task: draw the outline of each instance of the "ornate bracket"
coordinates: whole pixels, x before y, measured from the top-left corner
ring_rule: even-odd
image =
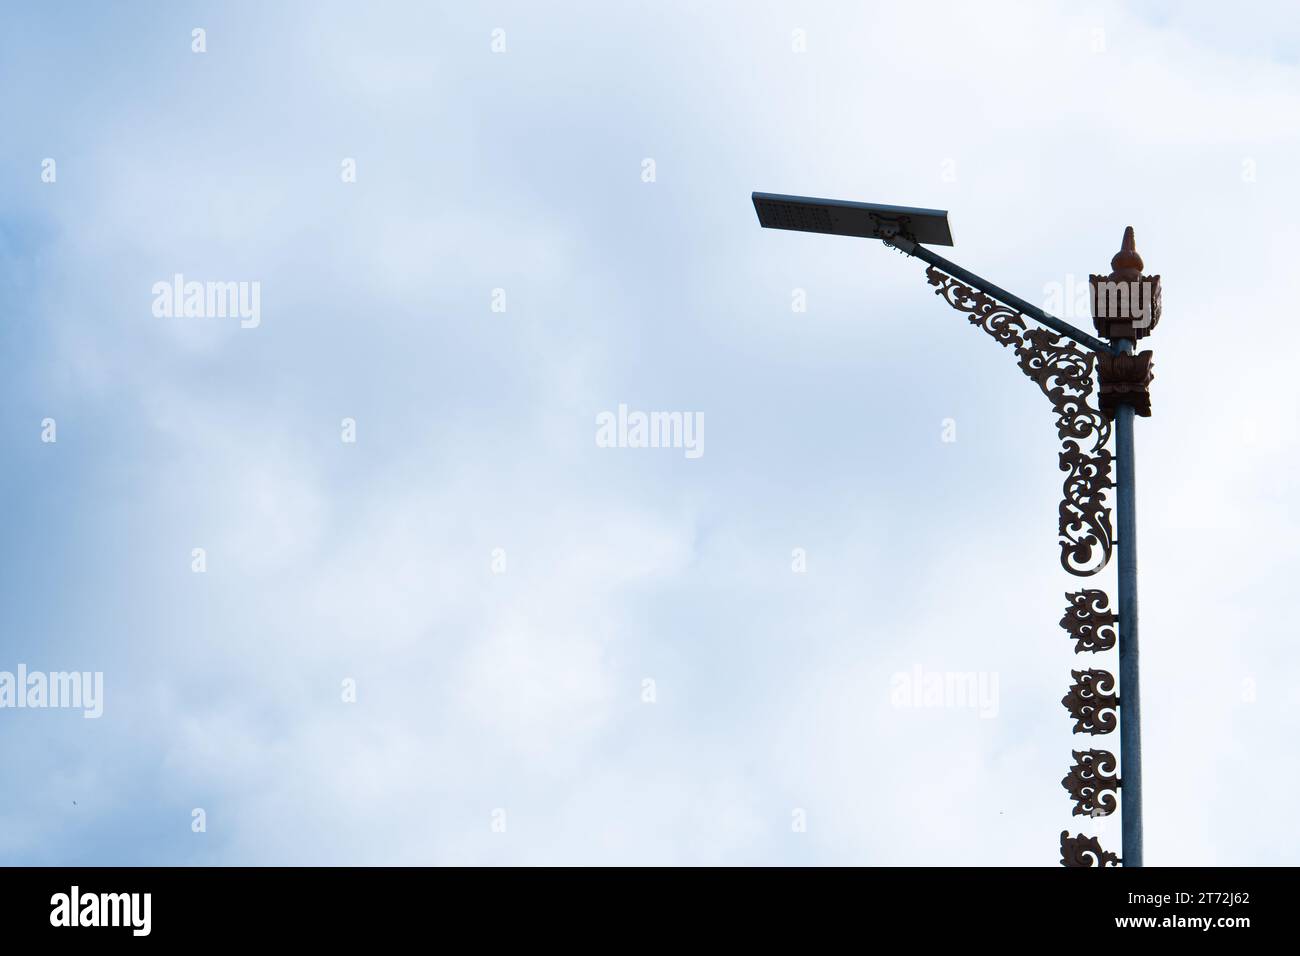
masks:
[[[1094,867],[1119,866],[1122,861],[1116,854],[1102,849],[1097,837],[1088,837],[1081,834],[1071,837],[1068,830],[1061,832],[1061,864],[1066,867]]]
[[[1108,610],[1109,600],[1107,594],[1102,589],[1086,589],[1078,592],[1067,592],[1065,596],[1071,602],[1060,622],[1060,626],[1069,632],[1070,636],[1076,640],[1075,652],[1103,652],[1114,648],[1117,640],[1116,625],[1119,617]]]
[[[1072,815],[1108,816],[1117,809],[1116,792],[1122,783],[1117,775],[1117,758],[1109,751],[1092,749],[1085,751],[1072,751],[1075,763],[1061,783],[1076,803]]]
[[[1111,469],[1112,455],[1107,449],[1112,425],[1107,417],[1088,402],[1093,392],[1096,355],[1041,327],[1030,328],[1024,316],[930,266],[926,270],[927,280],[951,307],[968,314],[969,322],[978,326],[1004,346],[1012,346],[1022,371],[1033,380],[1050,400],[1057,415],[1057,430],[1063,449],[1060,455],[1060,469],[1066,473],[1059,515],[1062,566],[1071,574],[1088,577],[1101,571],[1109,561],[1113,542],[1110,508],[1104,504],[1104,493],[1112,487]]]
[[[1074,682],[1061,702],[1075,720],[1074,733],[1105,734],[1113,732],[1117,725],[1116,711],[1119,705],[1118,696],[1113,693],[1115,684],[1113,675],[1108,671],[1097,669],[1071,670]]]

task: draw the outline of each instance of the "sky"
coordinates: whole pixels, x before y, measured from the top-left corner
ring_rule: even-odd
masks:
[[[0,708],[0,864],[1055,865],[1064,828],[1119,851],[1119,818],[1076,818],[1062,782],[1075,748],[1118,747],[1117,737],[1076,736],[1061,702],[1074,667],[1117,666],[1113,656],[1076,655],[1059,622],[1068,589],[1114,586],[1114,568],[1081,582],[1057,563],[1058,448],[1051,407],[1005,351],[932,293],[921,265],[870,241],[759,229],[751,190],[950,209],[954,261],[1088,328],[1076,291],[1110,264],[1126,225],[1163,290],[1150,418],[1136,424],[1147,865],[1292,865],[1300,699],[1293,591],[1299,549],[1293,264],[1299,258],[1300,28],[1288,3],[1158,4],[635,3],[391,3],[5,4],[0,32],[0,434],[5,525],[0,551],[0,671],[102,673],[102,716],[71,708]],[[702,420],[701,449],[601,447],[596,421],[621,406]],[[157,314],[155,284],[187,281],[257,283],[257,320]],[[917,673],[976,677],[981,706],[900,707],[896,686]]]

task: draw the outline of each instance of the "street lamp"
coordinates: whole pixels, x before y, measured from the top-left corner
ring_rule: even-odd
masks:
[[[1121,764],[1108,749],[1073,750],[1074,763],[1062,784],[1074,802],[1073,815],[1107,816],[1114,812],[1120,793],[1122,856],[1102,849],[1096,836],[1060,834],[1061,863],[1067,866],[1143,865],[1133,418],[1150,415],[1151,351],[1134,352],[1135,341],[1150,334],[1160,318],[1160,277],[1143,275],[1132,227],[1127,228],[1109,275],[1089,277],[1094,325],[1102,340],[1052,315],[930,251],[925,245],[953,245],[946,211],[754,192],[751,198],[762,227],[874,239],[927,263],[926,278],[937,294],[1005,347],[1012,348],[1020,367],[1052,403],[1062,447],[1058,464],[1065,475],[1059,522],[1062,567],[1073,576],[1089,577],[1105,569],[1114,550],[1118,556],[1118,614],[1109,611],[1109,597],[1102,588],[1066,592],[1067,608],[1060,624],[1075,642],[1075,653],[1099,654],[1118,648],[1120,698],[1111,672],[1097,668],[1072,669],[1073,682],[1062,703],[1075,721],[1074,732],[1101,736],[1119,730]],[[1107,494],[1113,487],[1118,537],[1113,532]],[[1114,452],[1108,449],[1114,431]]]

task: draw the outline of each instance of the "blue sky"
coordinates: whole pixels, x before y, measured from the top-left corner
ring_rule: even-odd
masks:
[[[1,710],[0,862],[37,864],[508,863],[1053,864],[1066,826],[1118,843],[1117,819],[1079,822],[1060,783],[1081,740],[1059,703],[1080,660],[1057,624],[1074,581],[1056,564],[1057,448],[1050,408],[1007,353],[935,298],[919,265],[869,242],[759,230],[748,194],[755,189],[951,209],[955,260],[1036,302],[1107,267],[1127,224],[1164,288],[1164,316],[1155,336],[1154,416],[1137,427],[1148,863],[1296,864],[1300,849],[1289,833],[1299,701],[1291,590],[1297,558],[1295,326],[1285,279],[1297,257],[1298,30],[1287,4],[1239,4],[1228,25],[1215,4],[898,5],[750,4],[191,4],[6,8],[0,38],[0,269],[4,543],[0,550],[0,669],[103,671],[105,712]],[[174,276],[261,283],[261,324],[153,316],[151,286]],[[706,453],[596,447],[595,416],[618,407],[702,413]],[[892,707],[891,676],[914,670],[997,674],[998,714]],[[356,419],[357,442],[340,442],[341,419]]]

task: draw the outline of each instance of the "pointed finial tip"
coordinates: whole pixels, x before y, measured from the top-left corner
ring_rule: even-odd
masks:
[[[1144,265],[1142,258],[1136,251],[1134,230],[1133,226],[1127,226],[1124,233],[1120,251],[1112,258],[1111,263],[1113,274],[1123,277],[1136,278],[1140,275]]]

